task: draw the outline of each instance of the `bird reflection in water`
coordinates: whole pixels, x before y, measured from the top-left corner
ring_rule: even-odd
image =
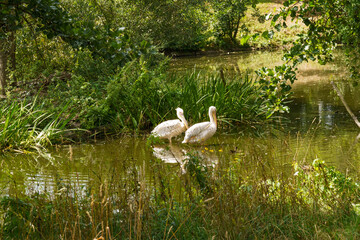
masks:
[[[199,156],[202,160],[203,165],[209,167],[215,168],[219,161],[218,157],[214,150],[208,149],[207,147],[191,148],[191,151],[183,149],[178,146],[172,145],[165,146],[167,147],[161,146],[153,146],[153,155],[157,158],[161,160],[165,163],[172,164],[179,164],[181,170],[181,174],[186,174],[186,164],[189,158],[188,153],[195,154]]]

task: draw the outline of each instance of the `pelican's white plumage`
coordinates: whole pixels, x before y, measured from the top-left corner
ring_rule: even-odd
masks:
[[[182,143],[197,143],[202,142],[208,139],[214,135],[217,129],[216,109],[213,105],[209,108],[209,112],[210,122],[206,122],[198,123],[190,127],[185,133],[185,137]]]
[[[154,128],[151,133],[155,136],[162,138],[169,139],[170,144],[171,142],[171,138],[178,135],[182,133],[188,129],[188,124],[184,116],[184,114],[183,109],[179,108],[176,109],[177,113],[177,117],[180,119],[170,120],[161,123]]]

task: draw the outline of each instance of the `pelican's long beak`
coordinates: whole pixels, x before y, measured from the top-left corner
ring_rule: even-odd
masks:
[[[216,111],[214,111],[212,115],[213,115],[213,118],[216,126],[217,126],[217,122]]]
[[[188,123],[185,119],[184,123],[187,130],[189,128]]]
[[[189,128],[188,123],[183,114],[181,114],[181,119],[184,124],[187,130]]]

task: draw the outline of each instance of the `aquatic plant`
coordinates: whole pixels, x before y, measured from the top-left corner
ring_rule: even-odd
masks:
[[[65,118],[62,116],[63,112],[68,110],[66,104],[62,110],[56,114],[54,113],[50,113],[42,107],[42,105],[38,104],[36,98],[33,102],[22,101],[2,102],[0,105],[0,111],[2,114],[0,117],[0,151],[13,150],[23,152],[27,150],[34,149],[39,150],[44,147],[50,145],[55,141],[60,141],[64,133],[67,129],[67,123],[71,120],[71,116]]]
[[[264,122],[269,109],[268,100],[260,94],[262,90],[259,84],[247,74],[221,77],[217,72],[206,73],[194,70],[181,75],[172,74],[165,72],[167,61],[162,61],[154,68],[144,57],[128,63],[116,73],[96,79],[87,80],[77,73],[67,75],[65,82],[59,78],[63,75],[55,76],[51,83],[43,89],[37,89],[41,94],[27,96],[27,103],[19,101],[1,103],[2,112],[1,121],[4,125],[2,136],[2,149],[16,145],[29,147],[37,145],[51,145],[51,139],[62,138],[65,130],[79,128],[88,130],[95,135],[100,134],[107,135],[129,133],[140,133],[154,128],[158,123],[175,117],[175,107],[183,107],[185,116],[192,124],[206,119],[209,106],[216,106],[218,112],[219,128],[226,128],[241,123]],[[6,135],[15,132],[19,129],[18,134],[19,138],[15,137],[10,138]],[[87,54],[83,53],[80,58],[91,59]],[[18,116],[16,121],[9,121],[14,114]],[[26,134],[31,132],[25,128],[32,128],[32,134]],[[21,98],[20,94],[15,96]]]
[[[267,109],[265,104],[268,99],[260,98],[260,88],[248,72],[241,75],[230,75],[223,79],[219,72],[214,72],[206,73],[195,70],[181,76],[175,75],[173,77],[174,84],[181,86],[180,93],[178,96],[178,100],[186,112],[195,123],[206,119],[209,106],[215,106],[218,110],[219,120],[225,123],[230,123],[251,121],[253,122],[260,119],[264,120]]]
[[[190,177],[195,180],[195,182],[199,185],[200,189],[204,196],[209,196],[209,194],[211,195],[213,191],[211,185],[210,187],[209,179],[209,175],[211,171],[211,167],[206,166],[203,162],[203,160],[199,155],[197,152],[193,152],[187,154],[188,157],[185,165],[185,169],[189,172]]]

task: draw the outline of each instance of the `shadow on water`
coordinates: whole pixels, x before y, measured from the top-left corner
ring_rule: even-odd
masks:
[[[357,139],[359,130],[347,113],[330,84],[330,80],[335,80],[341,89],[352,110],[359,116],[360,104],[360,88],[341,81],[344,76],[342,65],[338,62],[325,66],[307,63],[300,69],[299,80],[293,87],[294,93],[289,105],[291,110],[289,114],[285,114],[287,121],[280,122],[275,126],[265,126],[265,134],[255,135],[243,128],[232,134],[222,132],[221,128],[205,145],[183,145],[180,138],[176,139],[172,145],[166,144],[158,146],[147,147],[145,138],[132,138],[128,137],[100,142],[93,144],[85,144],[55,148],[46,156],[9,155],[0,157],[0,194],[6,194],[16,192],[23,194],[40,191],[50,191],[61,184],[69,184],[74,183],[85,192],[90,188],[89,183],[114,174],[124,179],[137,176],[139,169],[143,169],[150,184],[156,176],[180,176],[186,173],[186,164],[189,154],[194,154],[198,156],[202,165],[220,170],[233,171],[239,174],[262,174],[253,172],[254,166],[261,164],[263,169],[274,175],[278,173],[287,172],[295,160],[307,163],[312,162],[315,158],[319,158],[343,170],[352,170],[360,167],[360,148]],[[273,65],[278,63],[273,59],[280,59],[281,52],[258,52],[254,53],[242,53],[200,57],[174,59],[171,64],[172,71],[181,71],[194,68],[209,70],[215,70],[223,66],[240,69],[240,71],[253,70],[269,62]]]

